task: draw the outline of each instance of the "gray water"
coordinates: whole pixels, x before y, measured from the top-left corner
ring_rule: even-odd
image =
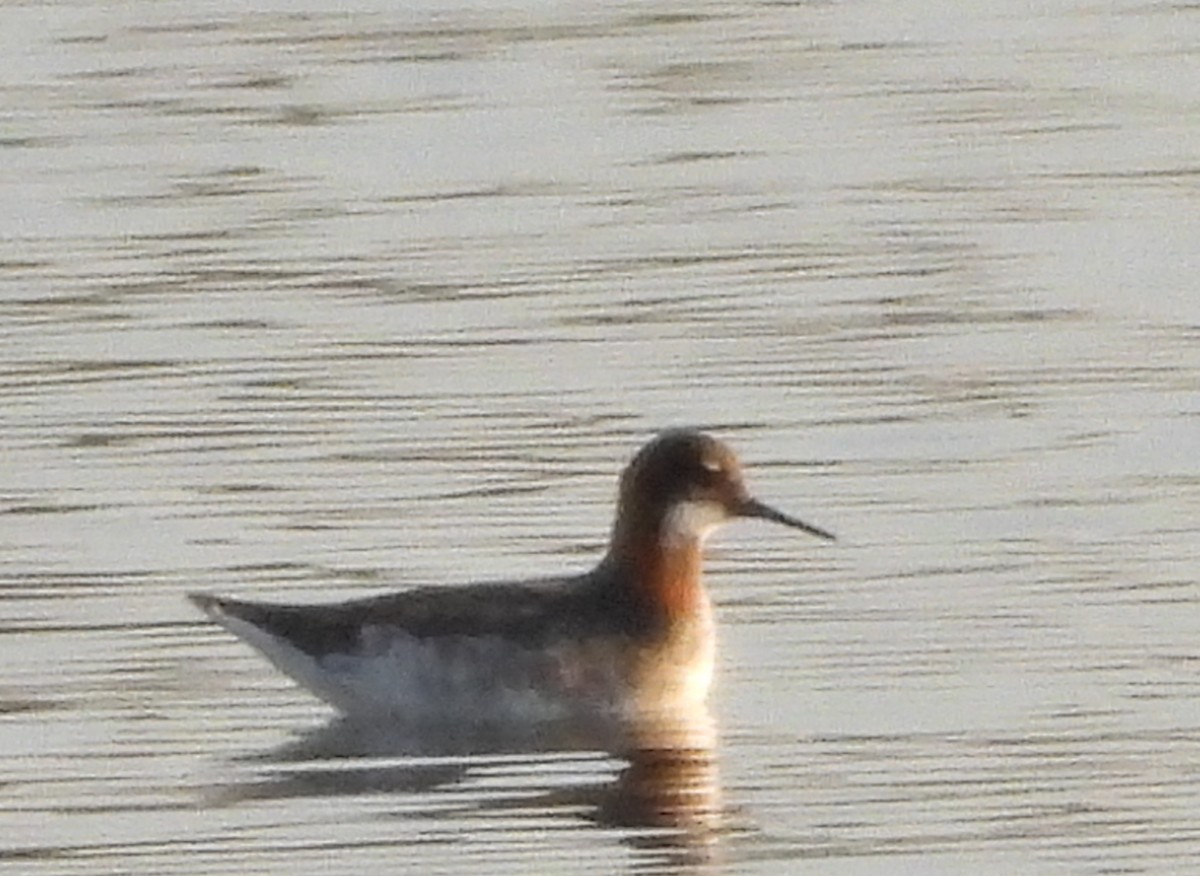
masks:
[[[0,866],[11,873],[686,872],[866,874],[1183,873],[1200,857],[1200,594],[1195,578],[1200,494],[1200,10],[1188,4],[695,3],[296,4],[144,2],[5,5],[0,21]],[[518,745],[490,753],[421,752],[361,738],[184,602],[189,589],[299,602],[331,600],[417,585],[583,570],[604,547],[617,471],[658,428],[703,425],[738,448],[759,497],[840,534],[834,545],[748,522],[723,531],[712,547],[707,574],[722,628],[717,690],[686,744],[634,747],[681,756],[639,760],[588,742]]]

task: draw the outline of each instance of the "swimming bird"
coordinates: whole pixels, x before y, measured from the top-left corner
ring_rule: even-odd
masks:
[[[701,704],[710,688],[715,652],[713,611],[701,577],[704,541],[718,525],[735,518],[756,518],[776,522],[828,540],[834,535],[755,500],[747,490],[738,458],[726,444],[698,430],[676,429],[659,434],[636,454],[620,478],[617,511],[607,552],[594,568],[582,574],[539,580],[421,588],[334,604],[288,605],[253,602],[195,593],[189,598],[214,620],[257,649],[286,674],[347,715],[390,713],[399,717],[492,715],[554,718],[589,713],[609,714]]]

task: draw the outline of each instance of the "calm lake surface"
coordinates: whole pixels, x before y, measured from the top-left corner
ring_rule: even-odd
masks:
[[[933,4],[428,2],[346,4],[98,2],[6,4],[0,25],[0,871],[25,874],[696,872],[849,874],[1184,873],[1200,858],[1200,256],[1200,8],[1186,3]],[[190,589],[314,603],[418,585],[582,571],[604,550],[618,470],[655,430],[682,423],[709,428],[739,449],[759,497],[839,534],[832,545],[752,522],[725,529],[711,547],[707,573],[722,631],[712,707],[621,752],[589,739],[522,742],[484,751],[400,744],[378,728],[350,728],[184,601]]]

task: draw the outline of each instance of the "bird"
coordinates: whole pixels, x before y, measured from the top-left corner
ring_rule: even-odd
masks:
[[[629,714],[703,704],[712,682],[716,643],[713,609],[701,575],[705,540],[719,525],[740,517],[767,520],[831,541],[835,535],[773,508],[750,496],[738,457],[728,445],[703,431],[678,427],[658,434],[638,451],[620,476],[615,517],[607,551],[591,570],[578,574],[518,581],[418,587],[384,595],[326,604],[270,604],[195,592],[188,597],[214,621],[264,654],[278,669],[346,716],[389,715],[399,719],[556,718],[593,714]]]

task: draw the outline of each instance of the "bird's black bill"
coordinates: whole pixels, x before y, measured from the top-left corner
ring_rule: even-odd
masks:
[[[771,521],[802,530],[812,535],[829,540],[836,540],[835,536],[829,532],[785,514],[755,499],[748,499],[738,508],[738,516],[756,518]]]

